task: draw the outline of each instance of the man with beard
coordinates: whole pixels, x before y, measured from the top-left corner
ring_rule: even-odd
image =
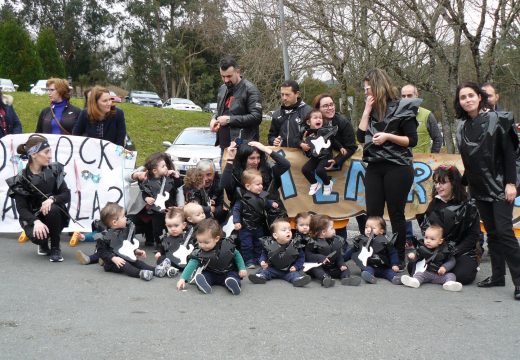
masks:
[[[273,115],[268,137],[269,145],[287,147],[300,148],[302,140],[300,132],[303,120],[311,109],[300,97],[300,89],[298,83],[293,80],[286,80],[281,86],[280,94],[282,103],[281,107]]]
[[[222,59],[219,64],[220,74],[224,84],[219,88],[217,100],[217,112],[210,122],[210,127],[212,131],[217,133],[216,145],[220,145],[222,150],[230,146],[228,145],[237,138],[259,141],[259,126],[262,120],[262,115],[261,94],[255,85],[241,77],[239,65],[234,58],[227,56]]]

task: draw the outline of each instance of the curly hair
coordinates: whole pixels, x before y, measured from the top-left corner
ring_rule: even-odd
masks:
[[[192,168],[188,170],[187,169],[186,175],[184,179],[184,183],[185,189],[192,188],[196,189],[201,188],[203,187],[204,183],[204,171],[198,168]]]

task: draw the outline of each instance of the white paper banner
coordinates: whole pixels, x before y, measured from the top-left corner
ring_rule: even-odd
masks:
[[[45,134],[52,150],[52,162],[57,161],[64,165],[66,174],[65,180],[71,192],[71,201],[69,211],[70,216],[84,226],[84,229],[70,220],[69,227],[63,231],[90,231],[92,219],[99,219],[100,211],[108,201],[117,202],[122,206],[129,203],[129,184],[124,181],[125,175],[134,170],[137,152],[126,151],[123,147],[104,140],[75,136]],[[0,202],[1,207],[0,232],[17,232],[21,231],[14,201],[7,196],[8,186],[4,180],[15,175],[26,166],[27,161],[22,160],[16,152],[17,145],[26,142],[30,134],[7,135],[0,139]]]

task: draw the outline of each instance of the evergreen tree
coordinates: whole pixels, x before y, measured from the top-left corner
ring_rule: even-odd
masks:
[[[54,32],[51,28],[42,28],[38,36],[36,43],[36,47],[42,66],[44,78],[57,77],[62,78],[66,77],[64,65],[57,48],[56,40]]]
[[[34,45],[30,38],[26,29],[13,19],[8,19],[0,23],[0,73],[4,77],[9,78],[15,83],[19,85],[19,89],[28,91],[29,85],[42,77],[42,67]]]

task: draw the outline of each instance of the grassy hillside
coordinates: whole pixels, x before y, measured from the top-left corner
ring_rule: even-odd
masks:
[[[141,165],[149,154],[158,151],[163,151],[162,141],[166,140],[172,141],[181,130],[187,127],[194,126],[208,126],[211,114],[204,112],[200,113],[157,108],[145,107],[127,103],[115,104],[124,111],[128,133],[134,142],[138,152],[137,165]],[[41,110],[49,105],[49,101],[47,96],[40,96],[31,94],[27,92],[10,93],[14,99],[14,107],[16,112],[21,120],[24,132],[32,132],[35,130],[38,117]],[[261,129],[261,137],[262,141],[266,141],[269,122],[263,122]],[[83,99],[72,99],[71,103],[81,108],[85,105]]]

